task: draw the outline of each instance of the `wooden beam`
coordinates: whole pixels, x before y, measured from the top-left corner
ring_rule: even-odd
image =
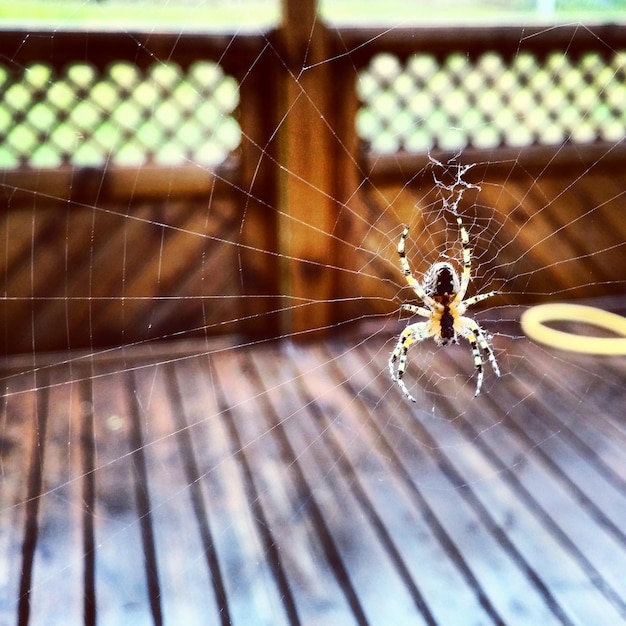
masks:
[[[4,202],[13,206],[23,204],[27,206],[36,197],[38,204],[65,203],[70,199],[78,206],[106,201],[121,201],[127,203],[143,202],[148,199],[175,198],[222,197],[231,193],[238,165],[232,158],[212,171],[195,165],[173,166],[150,165],[134,166],[79,167],[68,165],[46,169],[27,169],[5,170],[0,172],[0,185],[3,191]]]
[[[242,211],[238,256],[241,266],[241,287],[244,297],[241,324],[241,331],[256,337],[276,337],[280,332],[280,294],[282,290],[277,251],[277,212],[276,208],[277,180],[274,133],[276,126],[276,99],[277,83],[275,58],[268,51],[260,56],[246,74],[239,79],[240,98],[239,121],[242,130],[240,178],[234,191]]]
[[[332,145],[334,134],[329,121],[329,66],[326,60],[326,30],[318,20],[315,0],[283,0],[283,22],[279,35],[279,47],[283,54],[280,91],[281,101],[279,120],[279,159],[281,167],[279,175],[279,251],[283,260],[282,268],[283,292],[286,296],[282,331],[293,333],[323,330],[331,323],[335,275],[330,268],[335,262],[333,231],[335,226],[335,202],[333,198],[333,178]]]

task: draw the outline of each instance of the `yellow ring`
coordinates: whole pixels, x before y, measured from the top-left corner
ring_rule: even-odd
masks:
[[[569,351],[592,354],[615,355],[626,354],[626,318],[614,313],[593,307],[574,304],[557,303],[536,306],[524,311],[521,317],[521,324],[523,332],[532,340],[553,347]],[[624,337],[608,338],[588,336],[583,336],[561,331],[545,326],[545,322],[560,322],[563,321],[582,322],[608,330]]]

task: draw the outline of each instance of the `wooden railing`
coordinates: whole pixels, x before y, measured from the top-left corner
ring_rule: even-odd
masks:
[[[427,160],[427,152],[400,151],[392,155],[378,154],[357,132],[355,121],[360,106],[356,79],[379,53],[391,53],[402,63],[418,52],[427,52],[442,63],[454,51],[472,60],[495,50],[506,63],[526,51],[541,59],[558,49],[575,63],[589,50],[606,59],[624,46],[625,26],[530,28],[525,27],[392,29],[388,31],[328,28],[316,18],[313,2],[286,3],[285,24],[276,31],[253,34],[122,33],[5,31],[0,38],[0,57],[11,81],[19,81],[26,67],[43,62],[58,74],[77,60],[102,75],[112,63],[127,62],[145,72],[156,63],[174,63],[184,72],[199,60],[213,62],[238,83],[239,99],[236,117],[241,130],[241,143],[213,168],[188,160],[174,165],[159,164],[148,151],[145,164],[129,166],[110,159],[100,166],[81,167],[71,162],[71,149],[56,167],[40,168],[27,164],[0,172],[6,238],[15,241],[5,258],[5,275],[22,276],[4,289],[5,328],[23,327],[24,333],[5,332],[5,350],[53,349],[135,341],[188,332],[241,332],[274,336],[318,330],[363,313],[363,303],[337,304],[336,298],[369,297],[353,285],[360,266],[355,250],[366,243],[368,227],[375,213],[384,214],[385,187],[402,189]],[[504,164],[500,179],[509,181],[512,168],[544,170],[547,164],[583,164],[625,160],[623,142],[595,140],[587,145],[466,146],[463,159]],[[118,237],[118,251],[133,245],[144,246],[135,275],[127,264],[117,269],[120,277],[98,291],[105,281],[107,262],[98,275],[98,255],[107,256],[104,241]],[[110,222],[94,246],[94,206]],[[68,261],[83,267],[83,282],[68,288]],[[50,263],[46,252],[60,264],[55,278],[43,270],[39,281],[39,263]],[[159,265],[159,274],[146,282],[147,264]],[[167,238],[182,238],[168,254]],[[433,152],[444,159],[447,151],[435,145]],[[64,227],[54,226],[62,207]],[[128,230],[131,224],[143,225],[135,235]],[[215,304],[221,295],[231,297],[219,306]]]

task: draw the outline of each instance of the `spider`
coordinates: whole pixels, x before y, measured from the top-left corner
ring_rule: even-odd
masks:
[[[409,392],[403,379],[407,365],[407,354],[411,345],[431,337],[440,346],[457,343],[460,336],[464,338],[470,343],[477,375],[477,381],[474,397],[479,395],[483,381],[483,362],[480,349],[488,359],[494,372],[499,377],[500,371],[493,351],[487,340],[485,332],[475,320],[464,315],[468,307],[495,295],[496,291],[480,294],[464,299],[469,284],[471,272],[471,251],[469,245],[469,237],[460,217],[456,216],[463,250],[463,269],[460,280],[457,271],[451,263],[444,261],[434,263],[425,274],[423,283],[418,282],[413,275],[405,254],[405,243],[409,231],[408,226],[404,228],[397,247],[401,268],[408,284],[425,306],[402,304],[402,310],[425,317],[427,321],[409,324],[401,333],[389,360],[389,369],[392,380],[397,382],[404,395],[411,401],[416,402]]]

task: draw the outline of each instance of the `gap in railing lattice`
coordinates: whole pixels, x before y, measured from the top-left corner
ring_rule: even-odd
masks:
[[[176,64],[158,61],[144,70],[128,62],[119,61],[111,64],[102,72],[84,61],[69,64],[61,74],[44,62],[33,63],[17,73],[6,65],[0,65],[0,169],[12,169],[23,166],[45,168],[65,165],[95,167],[111,164],[133,166],[150,164],[179,165],[190,162],[203,166],[216,166],[223,162],[240,144],[241,133],[236,115],[239,100],[238,83],[214,62],[198,61],[184,71]]]
[[[452,53],[442,60],[427,53],[414,54],[404,64],[394,55],[385,53],[375,56],[358,77],[358,92],[361,102],[357,117],[357,132],[370,151],[382,154],[392,154],[398,152],[421,153],[436,149],[460,151],[468,147],[488,149],[501,146],[520,147],[535,145],[557,146],[567,142],[586,144],[602,141],[614,143],[626,136],[626,51],[618,51],[607,59],[597,52],[588,52],[578,59],[569,58],[564,52],[555,52],[543,58],[522,51],[509,62],[497,52],[484,53],[474,59],[460,53]]]

